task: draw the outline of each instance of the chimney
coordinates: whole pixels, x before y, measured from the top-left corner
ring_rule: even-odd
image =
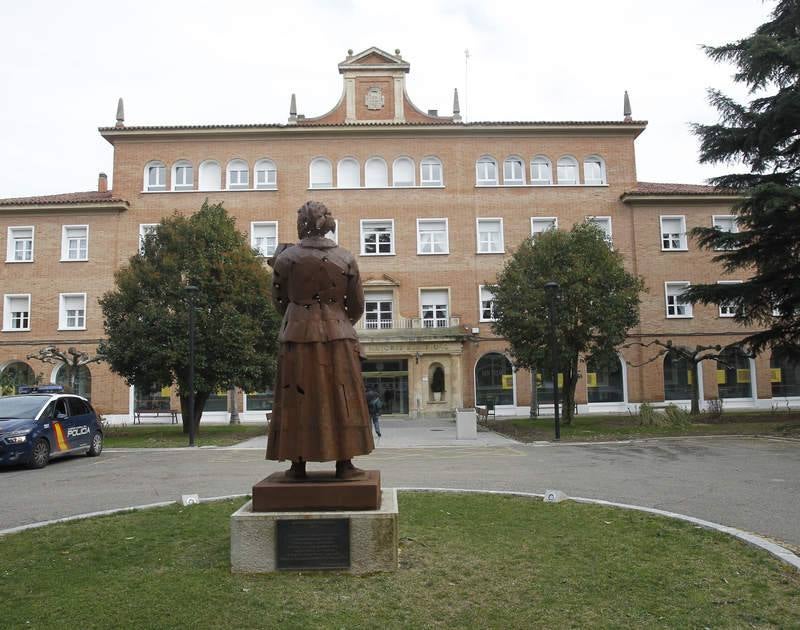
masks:
[[[101,172],[98,177],[98,186],[97,188],[98,192],[108,192],[108,180],[106,174]]]

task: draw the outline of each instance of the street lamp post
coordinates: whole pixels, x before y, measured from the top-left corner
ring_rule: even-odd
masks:
[[[550,340],[549,344],[550,348],[554,399],[554,418],[555,440],[560,440],[559,392],[558,383],[558,353],[555,321],[556,315],[556,299],[559,288],[559,284],[554,281],[546,282],[544,286],[548,300],[549,316]]]
[[[194,381],[195,359],[195,304],[194,300],[199,288],[193,285],[187,285],[185,289],[188,301],[189,348],[189,417],[190,421],[189,426],[189,447],[195,447],[195,392]]]

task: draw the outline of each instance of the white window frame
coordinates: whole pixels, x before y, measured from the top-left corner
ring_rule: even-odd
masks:
[[[444,328],[449,327],[451,316],[451,292],[449,287],[420,287],[418,291],[418,298],[420,323],[423,328]],[[441,306],[434,303],[434,318],[426,320],[424,316],[424,310],[423,293],[427,292],[429,293],[435,291],[440,292],[445,291],[447,295],[446,313],[444,317],[437,317],[437,311],[436,306]],[[434,326],[426,326],[424,321],[433,321]],[[442,326],[436,325],[443,320],[445,324]]]
[[[250,223],[251,248],[258,250],[260,255],[266,258],[273,255],[279,242],[278,221],[254,221]],[[266,251],[256,245],[256,227],[274,226],[275,232],[275,247],[270,251]]]
[[[494,301],[495,297],[493,293],[487,289],[487,285],[480,284],[478,290],[479,322],[491,322],[496,321],[494,306]],[[491,301],[490,310],[492,317],[490,318],[484,318],[484,298],[483,294],[484,290],[492,297]]]
[[[557,185],[568,186],[573,186],[580,185],[580,173],[579,164],[576,158],[570,155],[563,155],[558,158],[556,165],[556,171]],[[562,182],[559,173],[559,169],[562,168],[561,163],[562,161],[571,163],[569,164],[574,167],[575,175],[574,181],[568,181]]]
[[[32,315],[31,310],[31,294],[5,294],[3,304],[3,332],[23,332],[31,330],[31,319]],[[10,308],[11,299],[15,299],[18,298],[25,298],[27,301],[27,320],[28,326],[24,327],[12,328],[12,316]]]
[[[685,289],[691,286],[690,281],[668,281],[664,283],[665,291],[665,297],[666,317],[669,319],[686,319],[693,318],[693,304],[686,302],[679,302],[676,300],[674,304],[670,305],[670,297],[679,297],[681,294],[670,294],[670,286],[675,287],[680,286]],[[684,306],[684,314],[678,314],[678,308]],[[675,313],[670,315],[670,309],[671,305],[674,309]]]
[[[408,156],[399,156],[393,161],[392,168],[392,187],[404,188],[405,187],[414,187],[416,183],[415,179],[416,167],[414,160]],[[409,162],[411,165],[411,182],[402,182],[398,183],[398,178],[396,177],[398,165],[401,162]]]
[[[530,217],[531,236],[534,237],[550,230],[558,230],[558,217],[553,216],[547,217],[536,216],[538,217]],[[537,224],[543,224],[546,222],[551,224],[548,227],[542,230],[535,230],[534,227]]]
[[[222,188],[221,184],[222,178],[222,172],[221,165],[217,160],[209,159],[200,163],[198,167],[198,191],[220,191]],[[216,177],[211,180],[211,186],[207,180],[210,176],[209,171],[215,168],[216,172]]]
[[[389,179],[388,166],[385,160],[379,156],[373,156],[364,161],[364,188],[376,188],[380,189],[389,187]],[[379,181],[374,181],[370,176],[369,170],[370,168],[370,164],[377,164],[383,167],[382,168]]]
[[[86,330],[87,304],[87,293],[59,293],[59,326],[58,330]],[[82,315],[76,315],[76,318],[82,318],[84,325],[69,326],[66,305],[67,298],[73,298],[75,297],[80,297],[83,301]]]
[[[360,219],[360,256],[386,256],[395,255],[395,223],[393,218],[391,219]],[[388,223],[390,227],[389,233],[390,237],[390,252],[378,252],[379,244],[376,238],[376,253],[366,253],[365,228],[375,224],[386,224]]]
[[[331,161],[328,159],[320,156],[312,159],[309,163],[309,189],[329,189],[334,187],[333,176],[333,170]],[[314,165],[319,162],[327,165],[328,174],[330,178],[328,182],[315,182],[313,176]]]
[[[498,164],[497,160],[493,157],[488,155],[483,155],[475,162],[476,186],[481,187],[486,186],[490,187],[499,185]],[[481,167],[483,167],[490,164],[493,166],[494,172],[494,178],[485,177],[486,173],[480,172],[487,169]]]
[[[605,239],[610,245],[613,244],[612,217],[605,215],[591,215],[586,217],[587,222],[597,225],[605,233]],[[601,226],[602,222],[607,224],[607,229]]]
[[[395,292],[389,288],[389,290],[367,290],[364,294],[364,313],[362,321],[365,329],[371,330],[390,329],[394,327],[395,315]],[[388,303],[390,304],[390,318],[385,320],[380,317],[386,312],[378,306],[377,310],[369,312],[377,314],[373,325],[367,320],[367,303],[374,303],[379,305]],[[380,299],[387,294],[389,295],[389,299]]]
[[[712,215],[712,227],[719,229],[724,232],[735,233],[739,233],[739,229],[737,217],[736,215]],[[730,230],[725,229],[717,223],[720,220],[731,221]],[[714,250],[717,251],[727,250],[731,248],[715,247]]]
[[[167,169],[165,163],[159,160],[150,160],[145,166],[143,174],[143,192],[163,192],[167,191],[167,184],[166,179]],[[151,168],[161,168],[163,175],[163,181],[154,184],[150,184],[150,172]]]
[[[608,184],[607,179],[605,162],[603,158],[598,155],[589,155],[584,159],[583,166],[584,185],[591,186],[603,186]],[[587,172],[589,163],[596,163],[599,165],[600,179],[590,178]]]
[[[30,263],[34,262],[35,250],[35,226],[9,226],[7,232],[7,252],[6,263]],[[14,231],[30,230],[30,259],[17,259],[15,245],[17,240],[24,241],[29,240],[26,238],[21,238],[14,236]]]
[[[150,230],[147,228],[156,228],[160,225],[157,223],[148,223],[144,224],[139,224],[139,251],[141,252],[143,249],[144,241],[145,237]]]
[[[349,188],[347,189],[361,188],[361,167],[358,160],[351,156],[347,156],[339,160],[337,164],[336,182],[337,188]],[[343,167],[347,164],[355,165],[355,185],[346,185],[342,183],[347,181],[346,173],[343,172]]]
[[[250,169],[247,161],[240,158],[236,158],[229,161],[226,167],[226,190],[250,190],[250,184],[249,179]],[[236,183],[232,182],[232,172],[237,172]],[[242,182],[241,179],[243,173],[246,181]]]
[[[89,224],[62,225],[61,262],[85,262],[89,260]],[[69,258],[69,245],[67,237],[67,229],[76,229],[78,228],[85,228],[86,252],[86,256],[82,258]]]
[[[549,186],[553,184],[553,178],[552,163],[549,158],[543,155],[535,155],[530,162],[530,184],[540,186]],[[547,172],[547,179],[534,178],[534,163],[542,163],[546,166]]]
[[[254,189],[261,190],[277,190],[277,166],[274,160],[267,158],[260,158],[254,163],[253,172],[253,180],[252,185]],[[265,172],[265,183],[259,183],[258,176],[260,172]],[[272,174],[273,181],[270,181],[270,174]]]
[[[476,253],[481,254],[505,254],[504,243],[504,226],[502,217],[480,217],[476,219]],[[499,229],[500,238],[499,249],[496,251],[482,251],[481,248],[480,228],[482,222],[490,222],[488,221],[499,222],[500,230]]]
[[[720,303],[718,306],[718,313],[720,318],[734,318],[736,315],[737,306],[729,303]],[[717,284],[741,284],[744,282],[740,280],[731,280],[727,281],[718,281]]]
[[[417,255],[444,255],[449,254],[449,223],[448,218],[417,218]],[[433,223],[441,223],[444,222],[444,251],[433,251],[427,252],[423,251],[422,234],[421,225]]]
[[[420,187],[444,187],[443,170],[443,166],[442,162],[438,157],[432,156],[427,156],[420,161]],[[438,167],[439,175],[439,179],[425,178],[426,168],[428,166],[431,170],[431,174],[435,171],[435,167]]]
[[[525,186],[525,160],[515,154],[510,156],[506,157],[503,163],[503,185],[508,186]],[[507,173],[506,170],[509,165],[513,165],[518,164],[520,170],[520,174],[519,178],[506,178]]]
[[[172,167],[171,177],[172,187],[172,191],[189,191],[194,190],[194,171],[193,164],[188,160],[183,159],[175,162]],[[178,169],[184,169],[189,168],[190,179],[189,183],[178,184]]]
[[[688,251],[688,244],[686,226],[686,219],[685,215],[660,215],[660,233],[661,251]],[[664,223],[665,219],[670,220],[679,219],[681,223],[681,231],[679,234],[679,247],[673,247],[671,244],[673,240],[672,236],[675,232],[665,232]],[[665,241],[669,241],[670,246],[665,246]]]

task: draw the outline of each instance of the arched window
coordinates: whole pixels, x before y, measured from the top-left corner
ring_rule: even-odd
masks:
[[[427,186],[443,186],[443,170],[441,161],[435,157],[430,156],[424,158],[420,164],[420,185],[424,187]]]
[[[170,410],[170,387],[166,387],[162,388],[154,387],[148,390],[142,388],[134,387],[134,401],[135,409]]]
[[[717,380],[720,399],[741,398],[752,398],[752,383],[749,357],[738,347],[728,347],[721,352],[720,357],[717,361]]]
[[[514,405],[513,367],[510,362],[502,353],[489,353],[480,358],[476,365],[475,371],[476,405],[486,405],[488,401],[498,405]]]
[[[31,367],[26,363],[19,361],[12,361],[5,366],[0,373],[0,395],[11,395],[16,394],[17,387],[22,386],[35,384],[35,375]]]
[[[587,157],[584,161],[584,185],[605,185],[607,182],[606,178],[605,163],[601,157],[595,155]]]
[[[84,365],[78,367],[74,376],[71,374],[72,370],[72,366],[61,365],[56,372],[55,383],[63,386],[66,392],[70,392],[84,397],[91,400],[91,374],[89,368]]]
[[[254,166],[254,180],[256,189],[273,189],[277,188],[277,171],[275,163],[271,160],[267,159],[259,159]]]
[[[166,191],[166,168],[163,162],[159,161],[151,161],[145,166],[144,177],[143,190],[148,191]]]
[[[365,186],[368,188],[380,188],[388,186],[388,174],[386,162],[382,158],[374,157],[367,160],[365,166]]]
[[[579,183],[578,178],[578,164],[576,159],[570,156],[562,156],[557,163],[557,184],[562,185],[576,185]]]
[[[519,156],[510,156],[505,159],[504,164],[504,168],[503,181],[504,185],[524,185],[525,181],[524,176],[524,161]]]
[[[693,384],[696,377],[688,360],[674,351],[670,351],[664,357],[664,400],[691,400]]]
[[[217,191],[221,189],[221,168],[219,163],[213,160],[206,160],[199,165],[199,190],[204,191]]]
[[[591,357],[586,363],[587,377],[588,403],[616,403],[625,401],[624,381],[622,364],[618,356],[614,355],[601,361]]]
[[[482,156],[476,163],[476,185],[481,186],[490,186],[498,184],[497,167],[497,163],[495,159],[490,156]]]
[[[534,185],[552,185],[552,167],[550,161],[547,157],[539,155],[533,158],[531,162],[530,183]]]
[[[772,352],[770,361],[772,394],[773,397],[800,397],[800,361],[792,361],[787,354],[778,350]]]
[[[360,166],[357,160],[353,158],[345,158],[340,160],[337,166],[337,188],[360,188]]]
[[[309,168],[309,174],[310,188],[331,188],[333,184],[332,177],[332,167],[330,161],[324,158],[316,158],[311,161]]]
[[[415,185],[415,168],[413,160],[407,157],[400,157],[395,160],[393,164],[392,183],[394,187],[409,187]]]
[[[173,164],[172,171],[172,190],[177,191],[193,190],[194,186],[193,169],[192,163],[186,160],[179,160]]]
[[[226,172],[227,189],[231,190],[245,190],[249,188],[249,168],[246,161],[238,159],[229,161]]]

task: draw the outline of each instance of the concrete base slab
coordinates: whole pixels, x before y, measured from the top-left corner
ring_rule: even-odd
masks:
[[[308,520],[345,519],[349,520],[350,569],[338,569],[353,574],[394,571],[398,569],[398,506],[396,489],[384,488],[379,509],[366,511],[323,511],[253,512],[252,500],[231,515],[231,570],[235,573],[269,573],[278,571],[278,545],[277,522],[283,520]]]

